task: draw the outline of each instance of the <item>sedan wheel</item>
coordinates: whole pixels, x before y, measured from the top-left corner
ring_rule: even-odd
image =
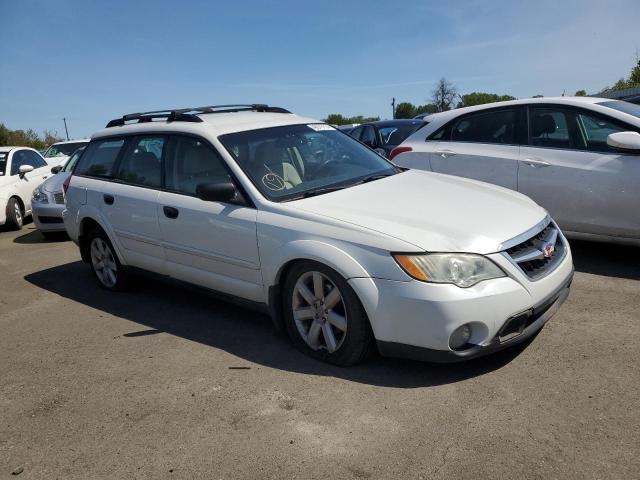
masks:
[[[91,260],[94,271],[100,282],[107,288],[111,289],[116,286],[118,275],[118,267],[113,253],[110,246],[104,239],[99,236],[97,236],[92,239],[90,248]]]
[[[308,346],[314,350],[324,349],[330,353],[335,352],[342,344],[346,338],[348,321],[343,298],[338,287],[323,273],[316,271],[311,271],[301,275],[294,286],[292,302],[293,317],[299,333]]]
[[[19,229],[23,226],[23,218],[21,209],[18,203],[14,201],[13,206],[14,204],[14,218]]]

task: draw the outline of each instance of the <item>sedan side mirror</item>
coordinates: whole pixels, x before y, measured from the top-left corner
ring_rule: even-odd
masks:
[[[235,185],[229,181],[224,183],[205,183],[197,185],[196,192],[197,197],[204,201],[219,202],[228,203],[235,198],[238,191]]]
[[[34,170],[34,167],[30,165],[21,165],[18,170],[18,172],[21,177],[30,172]]]
[[[608,145],[614,148],[629,151],[628,153],[635,153],[640,154],[640,133],[629,131],[624,132],[619,132],[608,135],[607,140]]]
[[[63,168],[63,167],[59,165],[51,168],[51,172],[52,174],[56,174],[60,172]]]

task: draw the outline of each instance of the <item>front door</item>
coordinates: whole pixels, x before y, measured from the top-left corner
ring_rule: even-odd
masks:
[[[10,173],[15,179],[17,192],[25,204],[25,214],[29,214],[31,210],[31,199],[33,191],[38,186],[51,175],[50,167],[39,154],[33,151],[25,149],[21,149],[14,152],[12,156]],[[25,165],[33,167],[32,171],[22,175],[19,174],[19,167]]]
[[[258,301],[264,301],[257,243],[256,222],[256,210],[241,201],[230,203],[204,201],[196,197],[196,186],[205,183],[232,182],[232,178],[223,160],[215,150],[203,140],[195,137],[175,135],[171,137],[167,150],[165,165],[165,191],[161,192],[158,199],[158,216],[164,244],[168,274],[176,278],[226,293]]]
[[[549,106],[530,108],[529,113],[530,136],[529,145],[520,147],[519,191],[530,197],[547,210],[563,229],[576,232],[640,238],[640,215],[636,212],[640,201],[638,182],[640,175],[640,156],[617,152],[606,144],[608,134],[630,129],[615,120],[587,110]]]

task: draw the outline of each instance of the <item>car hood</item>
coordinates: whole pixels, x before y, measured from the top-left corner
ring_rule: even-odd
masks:
[[[458,177],[414,170],[410,170],[396,175],[334,192],[294,201],[288,203],[293,207],[379,232],[404,241],[424,251],[487,253],[499,251],[503,243],[532,228],[546,217],[546,211],[524,195],[494,185]]]
[[[41,186],[42,189],[48,192],[53,193],[61,192],[63,189],[63,184],[70,174],[67,172],[60,172],[46,179]]]

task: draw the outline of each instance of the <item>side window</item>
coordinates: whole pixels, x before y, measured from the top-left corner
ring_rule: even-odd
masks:
[[[358,140],[359,140],[363,130],[363,127],[357,127],[351,131],[350,134],[352,137]]]
[[[132,140],[128,146],[121,161],[115,178],[131,184],[155,187],[161,187],[161,166],[162,154],[165,143],[165,138],[157,136],[151,136],[147,137],[137,137]]]
[[[12,157],[11,166],[11,175],[18,175],[20,166],[28,164],[26,160],[26,150],[19,150],[14,152]]]
[[[369,126],[368,126],[366,127],[365,127],[361,138],[361,142],[369,146],[374,146],[376,145],[375,136],[375,131],[373,127]]]
[[[587,150],[599,152],[614,152],[619,153],[619,151],[608,146],[607,143],[607,136],[613,133],[631,130],[626,128],[614,121],[602,116],[588,112],[581,112],[577,114],[578,124],[582,135],[585,141]]]
[[[530,144],[537,147],[550,148],[579,149],[583,149],[584,145],[576,128],[576,117],[574,111],[557,108],[530,108],[529,128],[530,134]]]
[[[74,172],[74,174],[98,177],[109,178],[112,176],[112,171],[116,160],[120,152],[124,145],[124,139],[105,139],[91,142],[84,153],[79,160]]]
[[[453,124],[451,135],[451,141],[457,141],[496,144],[516,144],[516,110],[501,110],[484,113],[473,114],[465,116]]]
[[[165,164],[165,187],[173,192],[195,195],[197,186],[204,183],[218,183],[231,182],[232,179],[224,165],[223,160],[213,149],[197,138],[184,136],[173,136],[170,140],[167,149]]]
[[[45,160],[37,153],[33,151],[27,150],[26,149],[27,160],[27,164],[31,165],[35,168],[39,168],[47,166],[47,164]]]

